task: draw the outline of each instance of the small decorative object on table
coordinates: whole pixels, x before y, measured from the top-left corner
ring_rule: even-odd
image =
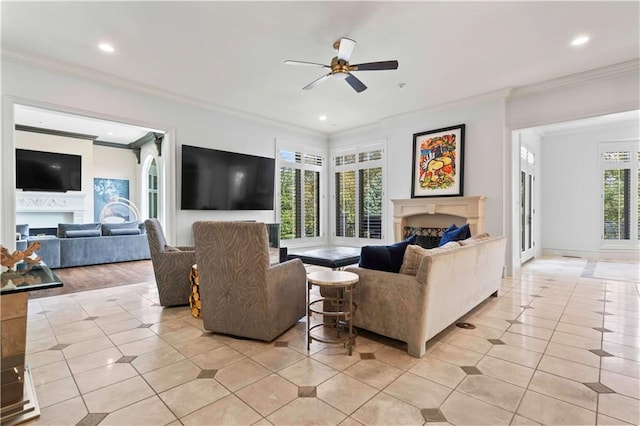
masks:
[[[35,251],[41,249],[41,244],[38,242],[33,242],[23,251],[17,250],[11,254],[5,246],[0,246],[0,264],[10,270],[14,269],[16,263],[24,260],[27,264],[35,264],[40,263],[41,259],[39,256],[35,255]]]

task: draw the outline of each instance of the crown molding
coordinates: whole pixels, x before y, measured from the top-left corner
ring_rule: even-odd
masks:
[[[67,75],[82,78],[87,80],[125,89],[203,109],[217,112],[266,124],[312,136],[326,138],[328,134],[314,130],[254,114],[210,103],[188,96],[169,91],[135,81],[56,59],[25,52],[14,48],[3,46],[1,50],[2,59],[34,66]]]
[[[565,76],[548,80],[541,82],[514,88],[510,97],[515,97],[577,85],[592,81],[616,77],[640,72],[640,59],[631,60],[594,69]]]

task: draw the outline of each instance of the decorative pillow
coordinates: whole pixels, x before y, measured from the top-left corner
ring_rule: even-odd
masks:
[[[417,245],[418,245],[423,248],[428,249],[438,247],[441,237],[439,236],[431,236],[417,235]]]
[[[364,246],[361,250],[359,266],[363,268],[398,273],[400,270],[406,248],[411,244],[415,244],[416,240],[416,236],[412,236],[402,241],[388,246]]]
[[[101,235],[100,230],[67,230],[64,238],[74,238],[95,237],[100,237]]]
[[[59,223],[57,230],[57,236],[60,238],[67,238],[68,231],[88,231],[97,230],[100,232],[101,227],[101,223],[89,223],[81,224],[63,223]]]
[[[29,236],[29,225],[27,224],[17,224],[16,227],[16,232],[17,240],[27,240]]]
[[[463,246],[467,246],[475,244],[479,242],[484,241],[490,239],[490,234],[488,233],[482,233],[484,234],[479,234],[475,236],[459,241],[459,244]]]
[[[124,228],[122,229],[112,229],[110,232],[110,236],[129,235],[140,235],[141,233],[140,229],[138,228]]]
[[[458,241],[466,239],[471,237],[470,230],[468,224],[465,224],[459,228],[454,224],[453,224],[444,232],[442,236],[440,241],[439,246],[442,246],[450,241]]]
[[[134,222],[114,223],[103,223],[101,226],[102,231],[102,235],[106,236],[119,235],[131,235],[129,234],[115,234],[111,231],[117,230],[128,229],[130,230],[133,229],[138,231],[137,234],[140,234],[139,222],[135,221]]]

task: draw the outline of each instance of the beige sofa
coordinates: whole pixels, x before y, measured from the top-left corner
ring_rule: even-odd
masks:
[[[355,326],[389,337],[407,342],[409,355],[422,358],[428,340],[453,323],[491,295],[496,295],[500,286],[505,258],[506,237],[490,237],[485,234],[457,243],[448,243],[447,248],[426,250],[416,246],[408,246],[401,271],[406,273],[408,269],[418,270],[414,275],[387,272],[353,267],[345,269],[359,275],[360,279],[354,291],[354,301],[358,307],[353,320]],[[413,262],[415,267],[408,264]]]

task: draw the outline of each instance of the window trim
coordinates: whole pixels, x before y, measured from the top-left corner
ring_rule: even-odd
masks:
[[[599,206],[599,238],[601,248],[611,250],[617,249],[622,250],[640,247],[640,236],[637,224],[639,219],[638,208],[640,201],[638,194],[638,187],[640,179],[638,173],[640,166],[640,140],[632,140],[624,142],[618,141],[601,142],[598,146],[599,182],[599,195],[600,199]],[[630,183],[631,187],[630,196],[630,215],[629,219],[630,229],[630,238],[627,240],[614,240],[604,239],[604,170],[617,170],[630,168]],[[603,153],[614,151],[630,151],[630,161],[603,161]]]
[[[319,172],[319,198],[318,203],[319,219],[319,235],[316,237],[306,237],[304,234],[304,221],[305,217],[304,206],[304,198],[300,199],[301,204],[300,208],[301,214],[301,237],[289,239],[281,239],[281,245],[285,242],[287,246],[321,244],[325,236],[325,229],[323,218],[326,214],[325,198],[325,188],[327,165],[327,159],[326,152],[319,148],[315,148],[285,141],[276,140],[276,173],[279,178],[281,167],[289,167],[296,168],[301,170],[301,182],[303,186],[301,193],[304,194],[304,172],[306,170]],[[275,199],[276,206],[275,213],[276,222],[281,224],[281,210],[280,206],[281,200],[280,194],[281,190],[280,179],[278,178]],[[280,151],[287,151],[298,152],[302,155],[300,163],[283,160],[280,155]],[[322,160],[322,166],[305,162],[305,155],[319,156]]]
[[[388,200],[387,195],[387,139],[356,146],[347,146],[336,148],[330,152],[329,161],[330,178],[331,204],[329,210],[329,225],[331,229],[330,239],[332,244],[341,245],[354,245],[381,244],[386,241],[387,235]],[[359,170],[366,168],[374,168],[381,167],[382,171],[381,239],[359,237],[360,222],[359,203],[360,192],[359,189],[360,181]],[[335,174],[340,171],[347,171],[354,170],[356,177],[356,220],[355,224],[356,230],[354,237],[336,236],[336,209],[337,195],[335,191],[336,179]],[[378,160],[368,160],[361,163],[359,159],[361,153],[373,151],[378,149],[382,151],[382,158]],[[355,163],[336,166],[336,157],[350,154],[354,154],[356,159]],[[361,167],[361,165],[366,165],[366,167]]]

